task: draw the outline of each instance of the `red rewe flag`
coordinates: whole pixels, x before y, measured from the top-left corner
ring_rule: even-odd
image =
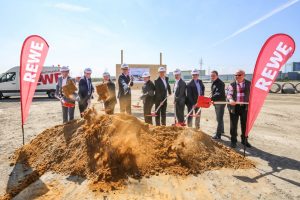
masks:
[[[24,42],[22,48],[20,60],[20,85],[21,107],[22,128],[28,117],[29,111],[33,96],[35,92],[37,85],[44,63],[46,57],[48,52],[49,46],[45,40],[41,37],[37,35],[32,35],[27,37]],[[24,142],[24,136],[23,138],[23,144]]]
[[[253,75],[251,87],[250,91],[250,95],[248,111],[246,129],[246,137],[248,136],[251,129],[259,113],[267,95],[272,85],[277,78],[278,74],[282,67],[293,54],[295,50],[295,43],[293,39],[289,36],[285,34],[275,34],[268,39],[263,46],[261,50],[257,59],[256,64]]]

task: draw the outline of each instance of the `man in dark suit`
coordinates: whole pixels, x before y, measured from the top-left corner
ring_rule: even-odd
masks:
[[[250,144],[245,137],[247,119],[248,105],[242,104],[237,104],[240,102],[249,102],[249,101],[251,82],[245,79],[245,71],[241,70],[238,70],[235,74],[235,81],[231,83],[228,87],[227,98],[230,103],[228,106],[230,117],[230,126],[231,142],[231,146],[232,148],[236,148],[237,138],[237,133],[238,121],[240,117],[241,127],[241,133],[242,131],[241,138],[242,144],[245,145],[250,148],[251,146]]]
[[[184,122],[184,112],[186,97],[186,83],[182,80],[181,75],[181,71],[178,69],[176,69],[173,73],[175,77],[174,92],[174,101],[176,117],[177,121],[179,124],[183,124]]]
[[[211,91],[212,95],[211,98],[213,102],[225,102],[226,100],[225,89],[225,85],[223,81],[219,79],[218,74],[218,72],[214,70],[214,71],[211,72],[211,82],[212,80]],[[224,123],[223,118],[224,114],[225,104],[214,104],[216,116],[217,124],[218,122],[217,129],[214,136],[211,138],[216,139],[221,139],[221,134],[224,133]]]
[[[204,96],[205,88],[204,84],[203,84],[202,80],[199,79],[199,72],[197,69],[193,69],[191,73],[192,75],[192,80],[188,83],[187,88],[187,102],[188,112],[190,112],[196,104],[197,102],[198,96]],[[198,116],[197,118],[196,116],[195,125],[196,129],[199,129],[200,127],[200,116]],[[193,118],[190,115],[188,118],[188,126],[191,127],[192,127]],[[195,112],[198,112],[198,109],[200,108],[195,108]]]
[[[129,74],[129,66],[125,63],[121,65],[122,74],[119,76],[118,81],[119,89],[118,96],[120,103],[120,112],[123,113],[131,114],[131,88],[129,87],[133,86],[133,77],[130,77]]]
[[[109,97],[104,103],[105,110],[106,114],[114,114],[114,110],[116,103],[117,105],[116,92],[115,85],[110,78],[110,74],[108,72],[104,72],[103,75],[103,80],[105,84],[106,82],[108,89],[109,93]]]
[[[73,94],[74,98],[74,99],[71,98],[66,96],[63,92],[63,86],[67,85],[68,81],[71,80],[75,83],[75,80],[70,77],[69,74],[69,67],[67,66],[62,66],[60,69],[61,75],[58,79],[58,81],[56,85],[56,89],[55,96],[61,101],[63,118],[63,123],[65,123],[74,119],[75,103],[75,101],[76,93]]]
[[[91,75],[92,71],[90,68],[86,68],[84,71],[84,76],[80,79],[79,84],[79,90],[78,94],[80,98],[79,104],[79,108],[81,117],[82,117],[83,113],[88,107],[90,104],[91,99],[94,91],[94,88],[92,84]]]
[[[146,123],[151,124],[152,124],[152,116],[148,116],[152,113],[151,112],[154,102],[155,87],[153,82],[150,79],[150,73],[148,72],[144,72],[142,76],[142,77],[144,80],[144,84],[142,87],[142,95],[140,98],[143,102],[144,118]]]
[[[171,95],[171,89],[169,84],[168,77],[165,76],[166,71],[164,67],[160,67],[158,70],[159,74],[159,76],[155,81],[155,109],[156,109],[161,105],[159,104],[163,103],[159,110],[157,111],[157,115],[155,119],[156,121],[156,125],[158,126],[162,125],[166,125],[166,116],[167,104],[167,100],[164,101],[165,97],[166,99],[168,95]]]

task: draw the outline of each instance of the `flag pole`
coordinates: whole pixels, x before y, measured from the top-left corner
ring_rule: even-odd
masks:
[[[22,123],[22,130],[23,142],[23,146],[25,144],[24,131],[24,127]]]
[[[246,152],[245,154],[246,150],[246,144],[248,143],[247,139],[249,138],[247,137],[245,137],[244,146],[244,154],[243,154],[245,159],[246,155]]]
[[[22,71],[23,70],[22,67],[22,57],[24,45],[24,42],[23,44],[20,57],[20,68],[19,72],[20,82],[19,84],[20,88],[20,98],[21,114],[21,123],[22,135],[23,147],[25,143],[24,132],[24,125],[23,110],[22,92],[22,81],[21,77]]]

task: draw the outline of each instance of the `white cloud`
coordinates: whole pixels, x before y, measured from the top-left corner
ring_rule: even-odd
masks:
[[[223,39],[213,44],[212,47],[218,46],[220,44],[230,39],[231,39],[240,34],[255,26],[269,18],[281,11],[293,5],[298,2],[300,1],[298,0],[291,0],[287,2],[286,3],[281,5],[268,13],[257,19],[251,22],[245,26],[239,29],[230,35]]]
[[[62,10],[74,12],[85,12],[89,10],[90,10],[90,8],[77,5],[65,3],[57,3],[51,6]]]

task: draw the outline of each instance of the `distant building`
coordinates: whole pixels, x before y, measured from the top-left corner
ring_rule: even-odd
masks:
[[[225,75],[220,74],[219,77],[222,81],[233,81],[235,79],[234,74],[223,74]],[[245,79],[250,80],[252,80],[253,74],[246,74],[245,77]]]
[[[184,81],[188,81],[192,79],[191,70],[183,70],[185,71],[181,71],[181,76]],[[170,81],[172,82],[176,81],[175,80],[173,73],[174,72],[169,72],[168,75]],[[200,78],[205,76],[206,71],[204,70],[199,70]]]
[[[300,62],[293,62],[292,64],[293,68],[292,71],[295,72],[300,72]]]

